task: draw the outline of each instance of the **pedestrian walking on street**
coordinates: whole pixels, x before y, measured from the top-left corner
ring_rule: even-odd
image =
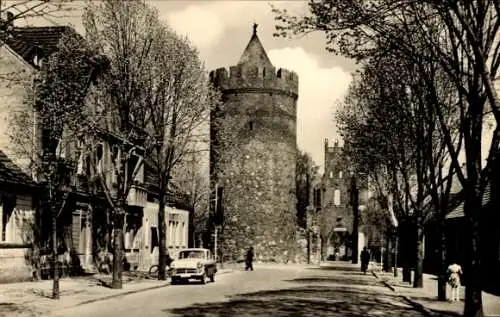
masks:
[[[368,266],[370,259],[370,254],[366,247],[364,247],[362,252],[361,253],[360,257],[361,263],[361,269],[365,275],[368,268]]]
[[[254,253],[253,251],[253,247],[250,247],[246,254],[246,261],[245,259],[246,264],[245,271],[249,270],[253,271],[253,263],[252,265]]]
[[[452,301],[459,301],[459,288],[461,284],[460,278],[460,274],[464,274],[463,273],[460,265],[459,265],[455,263],[449,266],[447,270],[448,279],[448,283],[451,287],[452,291],[451,292]]]

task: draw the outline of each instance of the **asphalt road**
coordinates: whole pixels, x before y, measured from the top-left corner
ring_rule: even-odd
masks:
[[[216,277],[215,283],[200,285],[195,283],[187,285],[176,285],[76,307],[57,312],[54,316],[76,317],[83,316],[107,317],[144,316],[183,316],[187,317],[200,316],[362,316],[382,316],[386,317],[397,316],[413,317],[425,315],[416,310],[378,282],[371,274],[364,275],[355,268],[336,267],[324,268],[302,268],[281,266],[269,267],[260,267],[256,264],[254,272],[238,271]]]

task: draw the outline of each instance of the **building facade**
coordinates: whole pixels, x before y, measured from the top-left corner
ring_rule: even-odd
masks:
[[[350,257],[351,247],[350,243],[353,225],[353,217],[350,199],[350,187],[351,177],[347,162],[344,156],[342,147],[337,140],[331,146],[326,138],[325,139],[324,148],[324,172],[321,184],[321,213],[326,214],[329,222],[324,230],[328,232],[322,234],[324,240],[322,254],[324,258],[333,255],[338,259],[346,259]]]
[[[26,99],[28,85],[32,82],[34,74],[40,69],[43,60],[56,51],[58,43],[65,33],[74,31],[67,27],[14,27],[12,36],[0,48],[0,65],[3,72],[15,74],[15,80],[1,79],[0,92],[0,224],[1,231],[0,250],[0,281],[32,279],[35,264],[40,265],[42,277],[50,275],[52,221],[49,213],[43,211],[44,188],[36,182],[37,176],[30,167],[29,163],[41,159],[36,157],[44,136],[43,130],[36,118],[36,111]],[[109,206],[101,185],[94,176],[100,171],[104,176],[104,182],[113,197],[116,184],[116,174],[112,165],[112,155],[130,155],[125,170],[125,177],[134,177],[127,199],[126,214],[124,224],[124,241],[126,269],[149,268],[157,259],[154,242],[159,236],[150,222],[158,221],[158,204],[152,196],[156,189],[147,184],[147,173],[140,149],[110,132],[103,131],[92,136],[82,136],[82,140],[74,137],[63,137],[56,151],[58,158],[67,169],[63,182],[67,191],[64,205],[57,220],[60,267],[65,275],[95,269],[101,251],[111,244],[113,235],[109,214]],[[189,227],[189,208],[169,196],[167,204],[167,245],[174,255],[180,247],[186,247]],[[21,150],[11,137],[15,114],[28,113],[33,115],[32,126],[22,128],[32,132],[32,156],[25,150]],[[32,255],[36,248],[37,252],[36,264]]]
[[[257,35],[255,24],[253,34],[237,65],[229,67],[229,72],[223,67],[209,73],[212,83],[221,90],[224,103],[213,115],[211,132],[216,144],[211,150],[211,181],[219,190],[223,215],[219,218],[221,227],[219,257],[225,260],[237,260],[242,258],[249,247],[254,246],[256,260],[265,261],[288,261],[294,258],[296,223],[295,217],[296,211],[295,175],[296,157],[296,107],[298,95],[298,75],[285,69],[277,70],[271,63]]]

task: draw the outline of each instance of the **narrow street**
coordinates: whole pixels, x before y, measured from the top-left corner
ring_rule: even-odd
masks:
[[[192,284],[171,286],[99,302],[79,306],[52,313],[54,316],[107,316],[271,316],[425,316],[381,284],[371,274],[363,275],[357,268],[341,266],[310,268],[287,266],[256,266],[253,272],[238,271],[218,276],[216,282],[203,285]]]

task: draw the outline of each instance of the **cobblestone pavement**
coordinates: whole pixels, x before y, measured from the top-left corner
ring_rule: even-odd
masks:
[[[424,312],[416,309],[402,298],[386,287],[371,274],[363,275],[356,266],[344,263],[337,263],[323,267],[272,265],[255,265],[255,272],[246,272],[239,268],[232,273],[218,276],[215,283],[209,283],[205,285],[191,284],[164,287],[88,304],[61,308],[51,311],[35,311],[27,309],[16,316],[107,316],[177,316],[304,316],[385,316],[389,317],[403,316],[414,317],[427,316]],[[4,305],[4,316],[15,316],[8,313],[9,305]],[[440,316],[452,316],[446,314]]]

